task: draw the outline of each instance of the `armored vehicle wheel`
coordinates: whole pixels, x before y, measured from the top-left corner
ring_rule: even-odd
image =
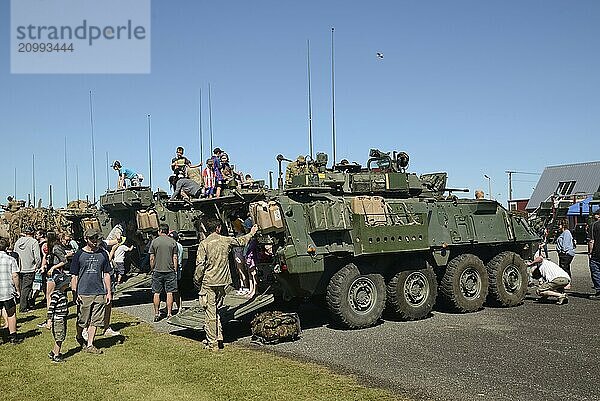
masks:
[[[439,291],[444,301],[449,307],[458,312],[465,313],[475,311],[480,309],[486,299],[488,291],[488,276],[484,265],[480,258],[471,254],[461,254],[450,261],[446,267],[446,271],[440,283]]]
[[[528,276],[527,268],[525,263],[519,255],[513,252],[505,251],[494,257],[487,265],[487,270],[489,277],[489,289],[488,302],[494,305],[506,307],[516,306],[522,303],[527,292]]]
[[[387,301],[390,308],[401,320],[417,320],[422,319],[428,316],[434,306],[437,294],[437,283],[435,274],[432,267],[424,269],[404,271],[397,273],[389,282],[387,286]]]
[[[379,320],[385,306],[386,295],[384,278],[378,274],[361,275],[358,269],[354,264],[350,263],[338,271],[331,279],[328,285],[326,298],[329,310],[334,320],[341,325],[348,328],[353,329],[369,327]]]

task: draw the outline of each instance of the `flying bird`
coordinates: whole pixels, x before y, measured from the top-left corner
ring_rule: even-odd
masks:
[[[378,52],[377,51],[376,56],[378,59],[382,59],[384,58],[384,54],[382,52]]]

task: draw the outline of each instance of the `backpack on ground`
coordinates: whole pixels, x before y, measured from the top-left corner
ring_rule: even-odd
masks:
[[[300,337],[301,329],[299,317],[297,313],[286,313],[279,311],[268,311],[259,314],[251,321],[252,341],[264,344],[276,344],[280,342],[291,341],[295,341]]]

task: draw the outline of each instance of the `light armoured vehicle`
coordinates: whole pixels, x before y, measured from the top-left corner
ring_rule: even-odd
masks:
[[[459,199],[452,192],[460,191],[446,188],[447,173],[437,173],[418,176],[406,170],[409,158],[405,152],[389,154],[372,149],[366,167],[346,163],[327,168],[327,156],[323,153],[308,162],[310,167],[292,177],[291,182],[283,190],[281,164],[285,157],[279,156],[279,190],[266,191],[265,198],[243,205],[260,228],[258,242],[264,256],[259,265],[268,286],[264,293],[242,305],[245,314],[271,302],[277,297],[284,300],[316,298],[325,299],[332,318],[340,326],[348,328],[365,328],[377,323],[386,307],[400,319],[413,320],[425,318],[437,302],[456,312],[473,312],[485,304],[507,307],[521,305],[527,291],[528,274],[524,259],[530,258],[541,240],[523,217],[512,214],[494,200]],[[192,308],[172,318],[171,323],[184,327],[203,328],[200,308]],[[237,311],[232,317],[242,316]]]

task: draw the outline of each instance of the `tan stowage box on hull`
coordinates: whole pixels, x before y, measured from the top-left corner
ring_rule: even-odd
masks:
[[[273,202],[268,203],[264,201],[251,203],[249,208],[252,219],[259,227],[263,233],[283,231],[283,220],[279,206]]]
[[[275,230],[282,230],[284,226],[283,225],[283,219],[281,215],[281,210],[278,205],[274,202],[270,202],[269,205],[269,213],[271,217],[272,224]]]
[[[100,225],[98,219],[94,218],[85,218],[81,220],[81,224],[83,228],[84,231],[90,228],[94,228],[95,229],[100,230]]]
[[[138,229],[143,230],[158,230],[159,226],[157,214],[154,210],[141,210],[136,212],[136,218]]]
[[[387,222],[385,201],[382,197],[376,196],[357,196],[351,200],[351,206],[353,213],[365,216],[366,222],[369,225],[385,225]]]

